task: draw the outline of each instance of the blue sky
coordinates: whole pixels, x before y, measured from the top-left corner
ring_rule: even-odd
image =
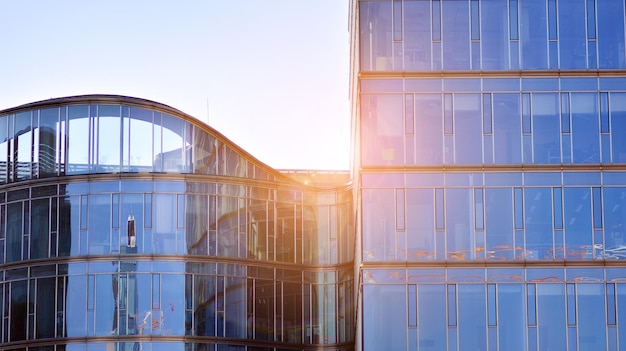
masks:
[[[262,161],[275,168],[347,169],[349,161],[349,114],[348,81],[349,63],[348,0],[295,1],[291,0],[119,1],[31,1],[0,1],[0,109],[49,98],[94,93],[127,95],[158,101],[183,111],[209,124]]]

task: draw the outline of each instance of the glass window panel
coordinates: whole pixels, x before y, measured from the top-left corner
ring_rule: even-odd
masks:
[[[466,349],[487,350],[486,330],[487,322],[486,315],[487,311],[485,285],[469,284],[458,284],[458,322],[459,342],[461,349],[468,348]]]
[[[361,69],[368,71],[383,71],[393,69],[392,45],[393,41],[392,34],[393,30],[392,23],[392,2],[369,2],[360,5],[361,23]]]
[[[566,336],[565,325],[565,310],[564,285],[560,284],[537,284],[537,303],[539,334],[539,345],[545,345],[546,349],[555,348],[562,348]]]
[[[612,155],[614,163],[626,163],[626,93],[614,93],[616,92],[610,94],[610,115],[612,140]]]
[[[373,350],[381,349],[406,350],[407,327],[406,307],[406,291],[404,285],[393,285],[381,286],[367,285],[363,287],[363,304],[364,326],[363,324],[364,345]],[[378,303],[378,301],[389,301],[383,304]]]
[[[604,92],[600,94],[600,109],[601,129],[601,133],[609,133],[610,129],[609,128],[609,108],[608,93]]]
[[[419,344],[422,345],[422,349],[431,350],[446,350],[446,300],[445,285],[435,284],[429,284],[418,286],[418,311],[421,311],[418,315],[419,335]]]
[[[31,175],[31,170],[33,138],[32,125],[31,127],[32,111],[15,114],[15,120],[13,146],[14,162],[15,162],[13,171],[15,180],[21,180],[30,179]]]
[[[363,253],[364,260],[375,260],[379,261],[391,259],[395,256],[395,248],[394,237],[395,233],[394,218],[394,193],[393,189],[374,189],[370,190],[363,190]]]
[[[491,94],[483,94],[483,133],[486,134],[491,134],[492,132],[492,111],[491,98]]]
[[[0,116],[0,183],[4,183],[7,181],[8,159],[7,159],[10,140],[8,130],[8,123],[9,117],[5,115],[6,116]]]
[[[520,36],[522,60],[522,69],[548,69],[547,52],[547,23],[546,2],[543,0],[529,0],[520,2]]]
[[[470,69],[470,41],[467,39],[470,38],[469,5],[466,1],[442,1],[442,11],[441,16],[443,24],[442,28],[443,40],[443,69],[448,70],[465,70]]]
[[[533,163],[538,164],[557,164],[561,163],[559,110],[558,107],[558,95],[554,93],[532,95],[532,123],[533,145]]]
[[[514,254],[513,229],[513,199],[511,188],[485,188],[486,238],[486,258],[492,260],[508,260],[513,259]]]
[[[23,223],[23,202],[17,202],[15,203],[11,203],[7,205],[6,237],[6,256],[5,258],[7,263],[14,262],[22,260],[22,245]]]
[[[67,157],[66,173],[71,174],[81,174],[88,173],[89,157],[88,159],[89,151],[89,107],[85,105],[68,106]]]
[[[48,257],[49,252],[50,238],[50,199],[46,198],[44,199],[32,200],[31,205],[31,235],[30,258],[33,259],[44,258]],[[51,229],[55,230],[56,228]]]
[[[592,234],[591,193],[590,188],[564,188],[564,195],[565,240],[567,259],[581,259],[588,258],[591,254],[590,249],[592,246]]]
[[[607,290],[606,294],[607,304],[607,325],[616,325],[616,295],[615,284],[606,284],[606,288]]]
[[[517,164],[521,163],[521,139],[520,116],[520,101],[519,94],[493,94],[494,137],[494,142],[495,162],[498,164]]]
[[[626,336],[626,323],[623,323],[623,321],[626,321],[626,283],[620,283],[616,285],[617,291],[617,313],[618,331],[618,335],[620,339],[621,344]]]
[[[441,164],[443,161],[443,133],[441,120],[442,106],[441,94],[415,94],[415,110],[420,112],[415,114],[415,125],[418,126],[415,130],[416,149],[417,151],[415,155],[416,164]]]
[[[42,109],[40,115],[39,142],[38,153],[35,160],[38,164],[40,177],[52,176],[57,174],[60,166],[57,140],[60,127],[59,116],[59,108],[53,108],[51,109]]]
[[[130,113],[129,130],[124,132],[129,134],[129,139],[128,144],[129,150],[124,150],[124,156],[129,155],[127,160],[125,160],[124,165],[129,167],[130,172],[147,172],[152,170],[153,166],[153,156],[151,151],[153,147],[153,112],[145,109],[130,107]]]
[[[98,173],[120,172],[120,160],[121,152],[120,148],[121,142],[121,110],[120,106],[114,106],[100,105],[98,108],[98,129],[99,137],[97,138],[98,144]]]
[[[558,0],[558,10],[559,22],[558,20],[559,31],[560,69],[582,69],[586,68],[586,46],[585,15],[585,5],[583,2],[574,0]]]
[[[482,164],[482,127],[481,98],[480,94],[455,94],[454,99],[454,110],[455,164]]]
[[[448,326],[457,326],[457,307],[456,284],[448,284],[447,287],[447,314]]]
[[[441,40],[441,7],[440,0],[433,0],[432,3],[432,40],[437,41]]]
[[[404,7],[404,53],[405,55],[404,60],[405,70],[429,70],[431,67],[431,25],[430,2],[426,1],[405,1],[403,5]]]
[[[605,255],[606,259],[626,259],[626,253],[624,250],[626,246],[626,188],[621,188],[604,187],[604,218],[605,228],[604,232],[605,242]]]
[[[481,36],[480,40],[482,47],[482,70],[497,70],[509,68],[509,51],[508,18],[507,3],[503,1],[482,1],[480,4],[480,13],[481,11],[480,24]],[[515,32],[517,32],[517,23],[511,23],[511,30],[515,25]],[[512,32],[511,36],[518,34]],[[515,18],[517,21],[517,15],[515,12]]]
[[[473,249],[474,245],[474,230],[473,215],[472,211],[468,211],[468,204],[472,204],[473,192],[471,188],[461,189],[454,189],[450,188],[445,191],[445,202],[446,214],[445,218],[447,249],[447,255],[448,259],[459,260],[473,259],[474,251]],[[489,222],[487,222],[487,228],[489,228]]]
[[[578,320],[578,330],[579,344],[581,349],[602,350],[606,350],[606,312],[604,284],[577,284]]]
[[[434,259],[435,242],[434,241],[435,228],[434,215],[433,191],[429,189],[406,189],[407,201],[407,240],[408,244],[407,251],[408,259],[413,260]]]
[[[537,259],[541,260],[546,259],[548,260],[553,259],[553,236],[552,231],[553,227],[552,218],[552,188],[525,188],[524,193],[526,241],[527,259]]]
[[[526,350],[526,340],[525,336],[526,326],[526,310],[524,285],[520,284],[499,284],[497,288],[498,306],[497,317],[499,338],[499,342],[501,346],[505,345],[512,350]],[[533,300],[533,302],[528,304],[529,314],[534,313],[534,295],[529,293],[528,298]]]
[[[566,298],[567,302],[567,320],[568,326],[575,326],[577,318],[576,315],[576,295],[575,284],[570,283],[566,284],[567,294]]]
[[[155,213],[154,218],[154,237],[153,242],[155,253],[176,253],[176,249],[177,245],[176,240],[176,230],[175,226],[176,222],[176,196],[173,194],[157,194],[153,197],[155,201],[154,208]]]
[[[598,98],[597,93],[572,93],[571,105],[572,117],[572,135],[573,157],[574,163],[600,163],[599,135],[599,119]]]
[[[364,164],[371,165],[398,165],[404,163],[404,119],[403,94],[382,94],[380,95],[366,95],[362,97],[362,103],[361,107],[362,115],[361,123],[362,141],[363,148],[362,153],[362,160]]]
[[[509,31],[511,40],[518,40],[519,38],[518,29],[519,25],[518,24],[519,20],[518,11],[518,4],[517,0],[509,0],[509,23],[510,27]]]
[[[586,0],[587,10],[586,15],[587,13],[587,38],[590,39],[595,39],[596,37],[596,17],[595,4],[595,0]]]

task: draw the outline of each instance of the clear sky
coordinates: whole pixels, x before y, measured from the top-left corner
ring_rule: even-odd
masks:
[[[117,94],[143,98],[167,104],[206,122],[260,160],[275,168],[314,169],[349,169],[350,126],[348,84],[349,61],[348,0],[212,0],[176,1],[134,0],[78,1],[60,0],[18,1],[0,0],[0,109],[50,98],[86,94]]]

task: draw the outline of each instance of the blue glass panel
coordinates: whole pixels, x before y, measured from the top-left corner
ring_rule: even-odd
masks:
[[[522,282],[525,280],[524,276],[525,274],[524,269],[520,268],[487,268],[487,281],[492,282]]]
[[[557,38],[557,19],[556,0],[549,0],[548,3],[548,17],[549,35],[549,39],[552,40],[556,40]]]
[[[458,333],[460,350],[487,350],[486,330],[487,320],[486,316],[487,310],[485,294],[485,285],[467,284],[458,284]]]
[[[361,69],[365,71],[383,71],[393,69],[392,54],[392,2],[369,2],[361,4],[360,9],[360,13],[361,23],[360,27],[361,31],[360,35],[361,41]]]
[[[483,189],[481,188],[474,189],[475,213],[475,221],[476,229],[484,229],[484,212],[483,193]]]
[[[610,116],[612,140],[612,147],[613,163],[626,163],[626,93],[610,93]]]
[[[414,124],[415,119],[414,116],[415,115],[414,110],[414,99],[413,94],[405,94],[405,134],[413,134],[415,129]]]
[[[606,350],[606,318],[605,297],[604,284],[578,284],[577,289],[578,312],[579,316],[578,320],[579,344],[581,349],[598,350]]]
[[[524,284],[499,284],[497,289],[498,303],[497,321],[499,337],[500,349],[505,349],[513,351],[521,351],[526,350],[526,305]],[[528,295],[532,302],[528,304],[529,314],[534,315],[534,295]]]
[[[385,187],[383,188],[392,187],[404,187],[404,175],[396,173],[389,173],[383,174],[377,173],[367,174],[361,174],[362,187]]]
[[[564,188],[564,214],[566,259],[586,259],[590,258],[593,241],[592,221],[590,188]]]
[[[439,173],[438,174],[434,173],[406,173],[406,187],[414,187],[425,186],[429,187],[442,186],[444,185],[444,175]]]
[[[401,94],[381,94],[375,95],[363,96],[361,100],[361,109],[363,118],[361,119],[362,157],[363,163],[369,165],[398,165],[404,163],[404,96]]]
[[[446,186],[483,186],[483,173],[445,173],[445,182]]]
[[[480,38],[480,26],[479,15],[480,17],[479,10],[479,4],[478,0],[471,0],[471,40],[479,40]]]
[[[576,326],[572,326],[567,328],[567,343],[568,349],[571,349],[578,350],[577,330]]]
[[[404,285],[388,285],[384,286],[366,285],[363,288],[363,309],[364,321],[363,325],[364,333],[364,342],[365,350],[376,350],[385,349],[406,350],[407,329],[406,312],[407,308],[406,303],[406,291]],[[376,303],[378,301],[388,301],[384,304]]]
[[[599,137],[599,119],[598,98],[597,93],[572,93],[571,105],[572,117],[572,131],[573,155],[574,163],[598,163],[600,160]]]
[[[532,115],[533,151],[533,163],[538,164],[557,164],[561,163],[560,134],[559,111],[558,106],[558,94],[554,93],[546,94],[533,94]]]
[[[441,40],[441,8],[440,1],[438,0],[433,0],[432,5],[432,39],[433,41],[437,41]]]
[[[408,317],[408,326],[417,326],[417,294],[416,285],[408,285],[408,311],[407,309]]]
[[[484,141],[483,160],[484,164],[492,164],[494,163],[493,156],[493,135],[487,135],[485,136],[484,137]]]
[[[477,78],[445,78],[443,81],[444,91],[449,92],[475,92],[481,90],[481,79]]]
[[[422,78],[416,79],[407,78],[405,81],[405,92],[442,92],[443,81],[442,79],[428,78]]]
[[[563,185],[600,185],[601,178],[599,172],[563,172]]]
[[[624,1],[598,1],[597,5],[598,15],[598,58],[600,62],[599,68],[622,68],[626,67],[626,58],[624,55]]]
[[[546,2],[542,0],[528,0],[520,2],[520,30],[522,34],[520,36],[522,60],[522,69],[548,69],[547,54],[547,23]]]
[[[482,268],[448,268],[447,273],[447,278],[448,282],[485,282],[485,270]]]
[[[606,172],[602,172],[603,183],[601,184],[608,185],[624,185],[625,183],[625,174],[621,172],[610,172],[604,171]]]
[[[565,311],[564,286],[561,284],[537,284],[537,302],[539,333],[539,345],[543,345],[547,349],[555,348],[556,349],[563,349],[563,341],[566,337],[565,325]]]
[[[564,268],[527,268],[526,273],[526,278],[528,282],[546,283],[561,282],[565,280],[564,272]]]
[[[538,349],[537,341],[538,337],[537,327],[531,327],[529,328],[528,329],[528,351],[537,351]]]
[[[470,38],[469,7],[469,3],[465,1],[442,1],[442,16],[443,70],[470,70],[470,43],[468,38]]]
[[[482,70],[500,70],[509,68],[509,52],[508,48],[509,44],[507,3],[500,1],[481,1],[481,22]],[[517,23],[514,28],[517,29]]]
[[[611,163],[611,146],[610,148],[611,142],[610,138],[611,139],[609,134],[602,134],[601,137],[601,162],[604,163]]]
[[[454,162],[454,150],[455,152],[454,143],[454,136],[452,135],[445,135],[444,138],[444,151],[445,149],[444,158],[444,163],[447,164],[453,164]]]
[[[586,11],[587,19],[587,38],[590,39],[595,39],[596,37],[596,21],[595,4],[595,0],[586,0],[587,12]]]
[[[404,59],[404,69],[409,71],[414,70],[431,70],[431,25],[430,2],[426,1],[405,1],[404,4]]]
[[[626,85],[626,78],[618,77],[602,77],[599,79],[600,89],[603,90],[623,90]]]
[[[570,115],[569,94],[567,93],[562,93],[561,96],[561,132],[564,133],[570,133]]]
[[[520,82],[521,82],[519,78],[483,78],[483,91],[506,92],[520,92]],[[490,4],[499,2],[487,2]],[[483,62],[486,60],[483,58]]]
[[[571,135],[569,134],[566,134],[562,135],[562,162],[565,164],[570,163],[572,162],[572,158],[571,153],[572,153],[571,146]]]
[[[525,219],[527,259],[549,260],[553,258],[553,242],[552,231],[553,227],[552,218],[552,199],[551,188],[524,188],[525,206]]]
[[[626,188],[620,188],[604,187],[604,219],[605,229],[604,233],[605,243],[605,257],[612,260],[619,259],[626,259]],[[622,183],[624,178],[622,174]]]
[[[558,42],[556,41],[550,41],[549,44],[549,68],[552,69],[558,69],[558,54],[559,56],[558,49]]]
[[[457,326],[457,306],[456,285],[454,284],[448,284],[447,287],[447,301],[446,299],[447,307],[447,326]]]
[[[567,305],[567,322],[568,326],[576,326],[576,297],[575,284],[570,283],[566,285],[567,293],[566,297]]]
[[[507,173],[501,172],[490,172],[485,174],[485,185],[490,186],[516,186],[514,185],[522,186],[522,173],[506,172]]]
[[[442,98],[441,94],[415,94],[415,111],[419,112],[415,114],[415,125],[418,126],[415,130],[416,151],[415,156],[415,164],[441,164],[443,161],[443,133],[441,120],[442,118]]]
[[[513,195],[510,188],[485,188],[485,215],[486,219],[485,223],[486,231],[486,258],[492,260],[511,260],[514,256],[513,227],[514,223],[513,212]]]
[[[403,79],[362,79],[360,82],[361,93],[366,93],[389,92],[403,92]]]
[[[481,69],[481,65],[480,54],[481,56],[480,47],[480,42],[472,42],[471,45],[471,53],[472,59],[471,57],[472,65],[472,70],[479,70]]]
[[[616,325],[616,295],[615,284],[606,284],[607,314],[607,325]]]
[[[527,316],[528,326],[537,326],[537,320],[536,297],[536,284],[526,284],[527,292]]]
[[[513,41],[511,42],[510,43],[510,69],[513,70],[518,70],[520,67],[520,50],[519,45],[520,47],[520,42],[518,41]]]
[[[517,0],[509,0],[509,24],[510,26],[509,31],[510,35],[510,39],[515,40],[519,39],[518,32],[518,4]]]
[[[626,337],[626,323],[622,323],[626,320],[626,284],[622,283],[616,285],[617,291],[617,309],[618,337],[620,340],[620,347],[624,345],[623,343]]]
[[[408,275],[407,280],[410,282],[417,282],[440,283],[446,281],[446,269],[435,269],[427,268],[425,269],[408,269]],[[423,286],[420,284],[419,289],[421,290]]]
[[[444,94],[444,134],[452,134],[454,130],[453,115],[453,105],[452,94]]]
[[[436,228],[439,229],[445,229],[445,221],[444,198],[444,189],[435,189],[435,195],[436,217]]]
[[[608,337],[607,341],[609,350],[616,350],[618,349],[617,342],[617,328],[614,326],[610,326],[608,329]]]
[[[402,4],[401,0],[394,0],[393,3],[393,41],[403,41],[403,30],[402,32],[403,25],[402,21],[403,17],[402,8]]]
[[[441,70],[442,68],[442,61],[441,57],[442,53],[441,42],[437,41],[439,42],[436,42],[432,43],[433,52],[432,57],[432,69],[435,70]]]
[[[363,190],[362,195],[363,219],[363,259],[380,261],[383,260],[393,260],[395,256],[395,243],[394,236],[395,232],[394,219],[395,214],[394,203],[394,193],[393,189],[373,189],[371,190]]]
[[[497,326],[497,311],[496,306],[497,308],[496,297],[496,284],[487,284],[487,304],[488,322],[488,326]]]
[[[482,127],[481,98],[480,94],[455,94],[454,99],[454,120],[455,150],[455,164],[482,164]]]
[[[418,309],[420,312],[418,316],[419,334],[419,340],[420,350],[447,350],[446,342],[447,338],[446,335],[447,324],[446,319],[446,292],[445,285],[433,284],[425,284],[418,287]],[[382,348],[387,349],[388,345]]]
[[[524,185],[529,186],[547,186],[561,183],[561,173],[555,172],[524,172]]]
[[[601,189],[598,187],[594,187],[592,190],[593,196],[592,200],[593,204],[593,228],[602,228],[602,198]]]
[[[522,83],[521,81],[523,91],[559,91],[559,80],[556,78],[522,78]]]
[[[498,349],[498,342],[497,340],[498,336],[497,332],[497,328],[493,327],[489,327],[487,333],[488,331],[488,351],[497,351]]]
[[[582,69],[586,68],[586,46],[585,13],[585,5],[583,1],[569,0],[558,0],[559,32],[560,65],[561,69]]]
[[[588,41],[587,46],[588,44],[588,53],[587,51],[588,57],[588,68],[591,69],[596,69],[597,67],[597,42],[595,41]]]
[[[609,127],[609,108],[608,93],[604,92],[600,93],[600,109],[601,133],[608,133],[610,132]]]
[[[570,91],[598,91],[598,78],[575,78],[563,77],[560,78],[561,90]]]
[[[494,145],[494,156],[496,164],[517,164],[521,163],[521,132],[520,113],[520,98],[519,94],[493,94],[493,123]]]
[[[445,193],[446,199],[445,203],[446,209],[445,223],[446,227],[447,255],[448,259],[459,260],[469,259],[473,258],[474,250],[473,235],[475,226],[473,222],[473,214],[467,210],[467,204],[472,202],[472,189],[456,189],[448,188]]]
[[[409,214],[406,219],[407,221],[407,256],[408,260],[433,260],[435,253],[435,221],[432,219],[435,218],[435,209],[432,189],[406,189],[407,213]],[[443,225],[443,218],[439,218],[444,214],[437,213],[437,223]],[[441,199],[442,201],[444,196],[440,193]],[[441,191],[444,189],[437,189]]]

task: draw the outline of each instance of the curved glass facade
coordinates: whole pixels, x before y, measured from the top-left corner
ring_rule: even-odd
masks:
[[[378,350],[618,350],[626,348],[625,271],[624,211],[626,194],[626,148],[623,123],[626,116],[625,4],[620,0],[355,0],[351,2],[353,69],[353,120],[357,200],[357,269],[359,273],[357,350]]]
[[[346,186],[319,188],[305,185],[258,162],[216,132],[172,108],[138,99],[107,96],[86,96],[45,101],[0,112],[0,124],[6,126],[0,153],[3,163],[4,186],[0,187],[0,291],[1,339],[4,350],[298,350],[316,349],[353,350],[354,320],[353,235],[351,190]]]

